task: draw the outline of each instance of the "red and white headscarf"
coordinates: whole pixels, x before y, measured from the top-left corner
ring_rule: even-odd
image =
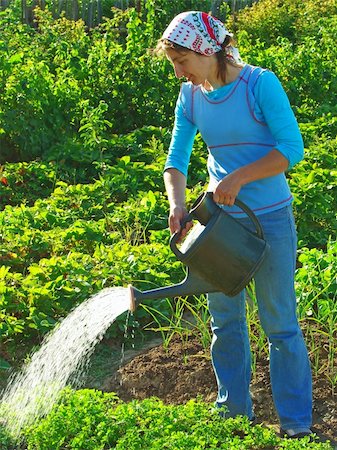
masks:
[[[222,50],[222,46],[227,36],[233,37],[221,21],[210,15],[204,12],[192,11],[188,11],[180,14],[175,17],[163,33],[162,38],[167,39],[171,42],[206,56],[210,56]],[[233,58],[235,61],[240,62],[240,56],[237,48],[230,45],[224,49],[227,55]]]

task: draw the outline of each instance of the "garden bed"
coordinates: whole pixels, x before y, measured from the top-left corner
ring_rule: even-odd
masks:
[[[114,375],[107,378],[101,387],[105,391],[115,391],[122,400],[127,401],[134,399],[142,400],[155,395],[166,403],[175,404],[186,403],[189,399],[201,396],[206,402],[214,402],[216,395],[216,383],[208,351],[204,351],[198,339],[194,337],[184,342],[178,338],[173,339],[167,349],[160,345],[143,352],[122,366]],[[332,392],[331,385],[324,375],[313,379],[314,393],[314,409],[313,413],[314,424],[313,429],[322,441],[329,439],[332,444],[337,446],[337,395]],[[277,416],[273,407],[269,378],[268,361],[262,357],[257,360],[256,370],[253,377],[251,387],[257,421],[278,430]]]

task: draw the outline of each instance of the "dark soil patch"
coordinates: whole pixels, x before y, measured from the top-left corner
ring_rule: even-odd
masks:
[[[105,380],[103,390],[116,392],[122,400],[127,401],[134,399],[141,400],[153,396],[160,398],[166,403],[175,404],[185,403],[190,399],[200,396],[207,402],[214,402],[217,390],[216,383],[210,359],[209,352],[204,350],[197,338],[190,338],[186,343],[177,338],[172,340],[168,349],[160,345],[145,351],[134,358],[119,369],[114,376]],[[322,440],[329,439],[333,445],[337,445],[337,395],[333,395],[331,385],[324,375],[314,379],[314,424],[313,429]],[[278,420],[273,406],[269,378],[268,360],[262,357],[257,360],[256,369],[251,387],[257,421],[278,430]]]

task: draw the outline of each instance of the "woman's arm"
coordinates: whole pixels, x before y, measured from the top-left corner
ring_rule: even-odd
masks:
[[[273,149],[264,157],[250,164],[243,166],[229,174],[220,181],[213,192],[214,196],[214,201],[218,203],[230,206],[234,205],[235,200],[242,186],[256,180],[273,176],[286,171],[288,167],[289,163],[288,159],[277,150]]]
[[[185,197],[186,187],[186,176],[176,169],[172,168],[168,169],[164,172],[164,180],[170,206],[169,221],[169,227],[172,234],[180,231],[181,227],[181,222],[187,214]]]
[[[250,164],[243,166],[229,174],[220,181],[214,190],[214,200],[219,203],[232,206],[242,186],[251,182],[264,178],[271,177],[286,171],[303,158],[303,142],[296,119],[292,110],[287,96],[281,84],[273,72],[264,72],[257,82],[254,92],[257,104],[254,111],[259,113],[261,119],[266,122],[276,142],[275,148],[262,158]]]
[[[181,222],[187,214],[185,198],[188,166],[195,136],[197,131],[196,127],[185,115],[180,92],[175,111],[175,121],[172,133],[172,137],[164,170],[164,180],[170,206],[169,221],[169,226],[171,233],[178,232],[181,230]],[[181,232],[183,238],[191,225],[187,224]]]
[[[187,118],[182,99],[182,94],[183,86],[178,98],[175,110],[175,120],[170,144],[164,170],[174,168],[178,170],[187,177],[188,167],[189,162],[197,129],[197,127]]]
[[[267,125],[276,142],[275,148],[288,160],[288,165],[287,169],[289,170],[303,158],[304,154],[304,148],[303,141],[296,118],[292,109],[286,93],[282,85],[277,77],[273,72],[266,71],[261,74],[254,89],[254,95],[256,99],[256,104],[254,109],[260,117]]]

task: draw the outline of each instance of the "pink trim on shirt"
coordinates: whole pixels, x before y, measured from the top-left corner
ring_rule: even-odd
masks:
[[[212,149],[222,147],[234,146],[247,145],[257,145],[265,147],[269,147],[273,148],[274,146],[274,144],[270,144],[251,142],[239,142],[239,143],[221,144],[213,146],[210,146],[207,148]]]
[[[274,204],[263,207],[252,209],[252,211],[259,211],[274,207],[284,203],[292,199],[293,197],[291,194],[288,198],[279,202],[275,203]],[[227,213],[232,215],[239,214],[243,214],[243,212],[242,211],[232,212],[226,210]]]
[[[254,110],[254,108],[249,101],[249,90],[248,88],[249,84],[249,80],[253,72],[253,70],[251,70],[249,74],[247,83],[246,92],[246,99],[248,107],[248,109],[254,121],[255,121],[262,126],[267,126],[266,122],[262,121],[259,120],[256,116]],[[254,89],[257,82],[262,72],[261,71],[258,75],[258,76],[255,81],[253,88],[252,86],[252,92],[254,96]],[[256,102],[255,99],[255,95],[254,97],[254,101]]]
[[[214,104],[220,104],[228,100],[234,93],[238,87],[241,81],[247,83],[247,82],[244,77],[245,76],[248,69],[248,65],[244,67],[244,72],[237,78],[236,83],[235,85],[227,96],[219,101],[209,99],[205,94],[201,88],[200,89],[203,96],[207,101],[208,102]]]

